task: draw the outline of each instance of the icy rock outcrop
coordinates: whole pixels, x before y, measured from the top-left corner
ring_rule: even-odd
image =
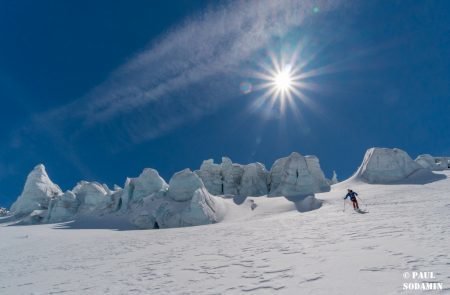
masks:
[[[40,164],[33,169],[28,176],[22,193],[11,207],[11,212],[16,216],[22,216],[30,214],[35,210],[45,210],[48,208],[50,200],[62,194],[61,189],[51,181],[45,169],[44,165]]]
[[[267,180],[268,176],[268,172],[262,163],[253,163],[243,166],[243,172],[242,177],[240,183],[239,191],[239,195],[244,196],[260,196],[268,194]]]
[[[287,157],[279,159],[274,163],[270,171],[269,177],[270,195],[275,196],[311,195],[318,192],[329,191],[330,187],[326,181],[320,168],[317,158],[310,157],[308,160],[298,153],[295,152]],[[309,166],[307,161],[309,161]]]
[[[122,211],[123,211],[129,208],[129,204],[134,202],[138,202],[147,196],[160,191],[167,191],[168,185],[155,169],[147,168],[136,178],[127,178],[121,199],[122,204],[121,205]]]
[[[200,178],[203,181],[204,185],[211,194],[215,195],[219,195],[223,194],[222,168],[220,164],[214,164],[214,161],[211,159],[203,161],[199,170],[194,171]]]
[[[443,170],[443,168],[437,165],[434,157],[428,154],[422,154],[424,155],[420,155],[415,159],[415,163],[416,162],[424,168],[429,169],[435,171]]]
[[[186,201],[192,199],[194,193],[197,189],[205,187],[202,181],[197,174],[196,174],[189,169],[186,169],[174,174],[169,182],[169,186],[167,194],[172,200],[177,201]]]
[[[416,172],[424,168],[412,159],[410,157],[405,151],[399,149],[379,148],[372,148],[366,151],[364,159],[355,176],[369,183],[386,184],[398,181],[407,178]]]
[[[223,194],[232,195],[239,195],[239,189],[241,182],[242,176],[244,172],[242,165],[232,163],[231,159],[226,157],[222,157],[222,164],[221,164],[223,183]]]
[[[72,191],[68,191],[63,194],[51,200],[49,205],[48,214],[45,221],[52,223],[53,222],[58,222],[67,221],[73,219],[77,213],[78,209],[80,205],[80,201]]]
[[[330,190],[330,186],[320,166],[319,159],[315,156],[305,156],[306,161],[307,163],[308,169],[312,175],[315,181],[316,187],[317,192],[325,192]]]

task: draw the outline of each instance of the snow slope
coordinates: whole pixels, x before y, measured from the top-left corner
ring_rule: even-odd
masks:
[[[423,184],[372,185],[354,180],[334,185],[331,192],[315,195],[325,202],[320,209],[299,214],[294,205],[281,198],[253,198],[258,206],[252,211],[250,199],[243,201],[224,222],[212,225],[158,230],[116,230],[115,220],[91,221],[84,225],[79,222],[55,225],[14,226],[0,225],[0,294],[269,294],[400,294],[404,283],[411,282],[403,278],[403,272],[422,271],[433,271],[437,281],[443,283],[444,291],[438,294],[450,294],[450,171],[444,171],[435,181]],[[368,214],[357,214],[347,206],[345,213],[342,199],[348,186],[358,192],[363,202],[361,207],[370,209]],[[225,203],[235,209],[229,198]],[[422,294],[419,290],[408,294]]]

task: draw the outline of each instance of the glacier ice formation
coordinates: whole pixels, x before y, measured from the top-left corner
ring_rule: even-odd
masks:
[[[167,184],[155,169],[145,168],[137,178],[127,178],[123,189],[117,186],[111,190],[106,185],[95,182],[80,181],[73,189],[64,192],[50,180],[45,168],[42,164],[35,167],[28,176],[22,193],[11,208],[12,214],[25,223],[50,223],[74,220],[81,216],[102,216],[110,214],[125,216],[135,225],[140,228],[163,228],[209,224],[221,221],[227,212],[223,197],[238,196],[242,197],[275,196],[300,196],[314,198],[315,193],[329,191],[330,186],[321,169],[318,158],[313,156],[303,156],[298,153],[293,153],[287,157],[277,160],[269,171],[262,163],[252,163],[244,165],[234,163],[227,157],[222,157],[222,163],[216,165],[212,159],[204,161],[199,170],[193,171],[186,169],[174,174]]]
[[[427,173],[431,174],[431,170],[419,161],[414,161],[405,151],[396,148],[392,149],[388,148],[371,148],[366,152],[362,163],[356,172],[354,176],[355,177],[368,183],[375,184],[387,184],[405,180],[412,177],[417,173],[427,174]]]

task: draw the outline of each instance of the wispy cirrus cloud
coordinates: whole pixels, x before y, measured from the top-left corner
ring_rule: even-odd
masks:
[[[53,120],[62,120],[73,118],[87,126],[93,126],[107,122],[117,117],[133,113],[133,122],[124,123],[131,137],[137,141],[156,137],[192,118],[198,118],[210,112],[228,99],[221,90],[215,91],[215,95],[201,94],[202,90],[195,93],[182,93],[193,85],[199,85],[207,92],[213,85],[220,89],[220,81],[208,81],[219,75],[236,72],[241,63],[247,60],[251,54],[265,46],[272,37],[283,34],[293,27],[301,26],[317,7],[322,12],[334,9],[341,4],[335,0],[303,1],[287,0],[273,1],[267,0],[234,2],[210,9],[187,20],[153,42],[149,47],[113,72],[108,79],[81,98],[69,104],[50,111],[43,117]],[[140,128],[136,127],[136,120],[141,121]],[[143,112],[144,107],[153,110]]]

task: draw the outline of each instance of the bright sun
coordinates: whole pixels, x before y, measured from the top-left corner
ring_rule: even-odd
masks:
[[[252,73],[252,76],[258,79],[259,83],[255,85],[254,89],[263,91],[261,96],[256,99],[254,103],[254,108],[270,109],[278,108],[282,114],[288,109],[292,110],[297,115],[299,103],[307,104],[311,101],[307,96],[304,90],[315,90],[315,85],[311,82],[304,80],[318,74],[313,70],[305,73],[304,68],[309,62],[309,59],[300,59],[300,52],[303,48],[299,45],[289,55],[281,53],[278,55],[273,52],[269,52],[266,58],[258,64],[260,68]]]
[[[256,78],[258,82],[254,85],[249,82],[241,84],[241,91],[246,94],[256,90],[262,94],[254,100],[252,107],[256,110],[261,110],[266,114],[273,110],[283,114],[288,110],[296,116],[300,116],[300,107],[319,108],[309,96],[315,92],[321,90],[318,85],[312,78],[329,72],[333,72],[337,69],[330,65],[325,65],[321,67],[313,67],[312,62],[317,54],[311,51],[311,56],[307,55],[308,50],[305,49],[306,43],[300,43],[296,47],[288,46],[280,48],[279,52],[267,51],[267,54],[261,56],[261,61],[257,61],[258,69],[249,72],[252,78]]]
[[[292,86],[292,78],[289,71],[286,69],[282,71],[277,73],[274,77],[274,86],[279,90],[285,92],[283,91],[288,91]]]

